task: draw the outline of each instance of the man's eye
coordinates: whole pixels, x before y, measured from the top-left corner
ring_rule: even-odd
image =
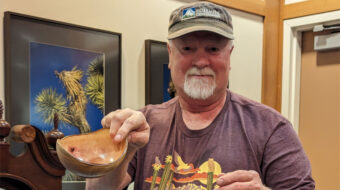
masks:
[[[183,50],[188,51],[189,51],[193,48],[189,47],[183,47]]]
[[[212,47],[208,49],[210,49],[210,51],[215,52],[217,52],[219,49],[216,47]]]

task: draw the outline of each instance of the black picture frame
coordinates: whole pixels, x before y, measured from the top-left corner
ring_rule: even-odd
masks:
[[[114,32],[87,27],[33,16],[7,11],[4,15],[4,30],[5,64],[5,93],[6,119],[11,125],[26,124],[30,124],[30,99],[29,95],[30,89],[30,77],[29,68],[30,61],[29,46],[30,42],[38,42],[38,43],[70,48],[103,54],[104,92],[104,115],[116,109],[121,108],[121,34]],[[86,182],[82,181],[72,181],[68,183],[63,183],[63,189],[72,189],[71,187],[75,186],[84,188]],[[16,155],[22,151],[21,145],[11,144],[12,154]]]
[[[104,98],[105,96],[104,114],[121,107],[121,34],[119,33],[103,30],[47,19],[11,12],[5,12],[4,19],[4,35],[5,57],[5,91],[6,119],[12,125],[29,123],[29,71],[29,42],[33,41],[46,44],[52,44],[58,46],[68,47],[96,52],[101,52],[105,54],[104,67],[104,79],[105,89]]]
[[[167,94],[166,90],[169,86],[168,82],[165,81],[171,81],[171,76],[168,77],[169,73],[165,74],[166,69],[169,62],[169,59],[167,47],[167,43],[165,42],[148,39],[149,40],[145,40],[145,104],[157,104],[161,103],[165,101],[165,97],[171,97],[173,95]]]

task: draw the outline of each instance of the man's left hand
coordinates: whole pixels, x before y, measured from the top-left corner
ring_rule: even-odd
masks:
[[[224,174],[220,174],[218,179],[217,180],[217,184],[221,187],[218,189],[223,190],[250,190],[248,189],[255,190],[269,190],[268,188],[264,186],[259,175],[256,171],[237,170],[237,171],[232,172]]]

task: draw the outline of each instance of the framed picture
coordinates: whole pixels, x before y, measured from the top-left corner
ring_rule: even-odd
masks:
[[[170,100],[175,95],[173,84],[172,86],[170,71],[168,68],[169,59],[168,54],[167,46],[166,42],[162,42],[153,40],[146,40],[145,43],[145,84],[146,88],[145,101],[146,104],[158,104]]]
[[[90,132],[101,128],[100,122],[104,114],[121,107],[121,34],[113,32],[65,23],[31,16],[10,12],[5,12],[4,22],[5,58],[5,91],[6,119],[11,125],[22,124],[31,124],[46,132],[50,131],[53,127],[53,116],[57,112],[59,121],[59,130],[68,135]]]

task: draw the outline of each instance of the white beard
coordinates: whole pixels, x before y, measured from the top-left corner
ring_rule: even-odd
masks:
[[[212,69],[207,67],[202,69],[199,69],[195,67],[193,67],[186,72],[185,77],[184,88],[184,92],[190,97],[194,99],[197,99],[204,100],[208,98],[213,95],[216,85],[215,79],[216,75]],[[213,77],[205,78],[200,78],[192,77],[189,75],[210,75]]]

